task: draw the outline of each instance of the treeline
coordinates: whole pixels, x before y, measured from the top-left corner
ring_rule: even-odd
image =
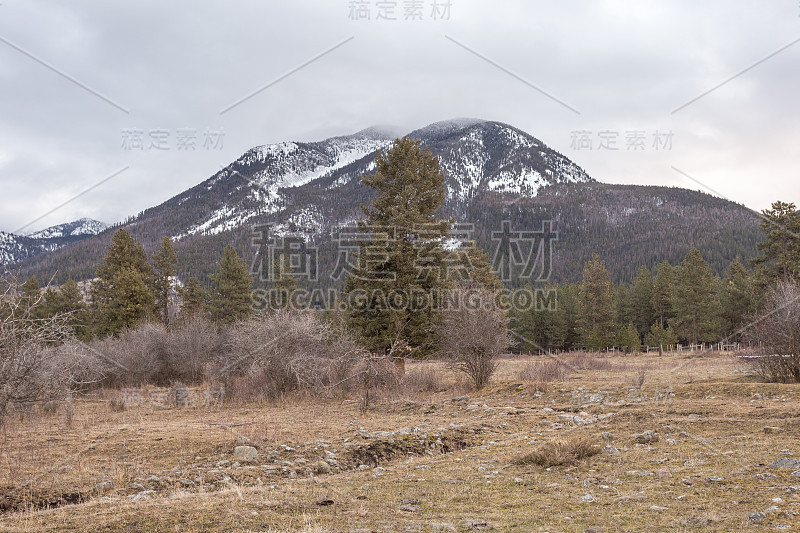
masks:
[[[198,314],[206,315],[218,324],[230,324],[251,314],[251,292],[253,281],[246,263],[229,244],[218,259],[216,273],[211,275],[209,287],[203,287],[197,278],[189,278],[184,286],[177,279],[177,254],[169,238],[163,238],[160,248],[149,257],[141,244],[123,228],[114,233],[105,256],[95,272],[95,278],[86,284],[85,295],[73,279],[58,288],[48,287],[43,293],[37,278],[29,278],[21,287],[23,305],[29,307],[36,318],[66,317],[76,337],[82,340],[115,336],[144,322],[153,321],[169,326],[177,315],[188,318]]]
[[[584,265],[581,282],[546,286],[539,295],[544,305],[533,311],[513,312],[512,329],[517,340],[516,348],[524,353],[557,350],[620,348],[629,351],[638,351],[642,344],[649,346],[740,341],[746,332],[748,324],[763,305],[766,292],[776,281],[795,281],[800,273],[800,216],[794,204],[779,201],[763,212],[763,220],[760,227],[765,239],[756,246],[762,254],[750,261],[751,270],[737,258],[730,264],[722,275],[715,275],[699,250],[692,248],[678,265],[662,260],[653,272],[646,266],[639,266],[632,282],[614,284],[605,262],[596,254]]]

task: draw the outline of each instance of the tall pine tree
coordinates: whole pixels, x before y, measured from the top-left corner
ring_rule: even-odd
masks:
[[[653,282],[652,293],[652,304],[655,316],[663,330],[668,326],[668,322],[673,316],[673,308],[672,304],[675,281],[675,275],[674,268],[666,259],[657,265],[655,278]]]
[[[251,293],[253,281],[249,273],[247,264],[236,252],[234,248],[229,243],[224,250],[223,255],[220,259],[218,272],[212,276],[212,288],[209,298],[209,311],[213,320],[223,324],[230,324],[238,320],[248,317],[252,313],[251,298]]]
[[[676,316],[670,323],[674,326],[676,332],[681,339],[692,343],[705,342],[713,342],[716,338],[717,319],[714,298],[714,279],[710,268],[703,258],[698,249],[694,248],[688,252],[677,273],[676,284],[673,295],[673,303]]]
[[[590,349],[601,349],[612,345],[615,339],[616,331],[614,301],[614,292],[607,269],[597,254],[593,254],[592,259],[584,266],[583,277],[579,290],[579,297],[581,312],[581,330],[585,346]]]
[[[143,247],[126,230],[120,229],[115,233],[104,257],[96,272],[96,278],[92,284],[90,292],[92,308],[95,312],[95,328],[98,335],[114,335],[127,328],[133,327],[153,314],[155,299],[153,291],[154,281],[154,274]]]
[[[175,295],[174,280],[177,274],[177,255],[169,237],[164,237],[159,250],[152,256],[155,277],[154,278],[154,284],[156,303],[161,320],[167,327],[170,322],[169,309]]]
[[[653,299],[653,281],[651,273],[647,266],[642,265],[639,269],[632,285],[631,292],[632,321],[641,339],[650,331],[651,326],[655,320],[655,315],[652,301]]]
[[[362,182],[376,191],[377,195],[371,206],[362,206],[366,220],[359,222],[361,231],[367,234],[378,234],[380,238],[362,241],[358,259],[359,269],[348,274],[345,291],[348,296],[359,293],[368,295],[349,309],[348,322],[363,345],[372,351],[386,352],[396,340],[404,341],[421,355],[430,354],[437,344],[437,327],[442,315],[436,308],[440,289],[447,285],[445,251],[442,244],[449,232],[449,222],[439,219],[439,212],[445,198],[444,177],[440,170],[438,158],[433,156],[427,147],[421,147],[419,141],[404,138],[396,140],[386,154],[376,153],[376,174],[362,176]],[[389,293],[402,297],[401,306],[389,301]]]

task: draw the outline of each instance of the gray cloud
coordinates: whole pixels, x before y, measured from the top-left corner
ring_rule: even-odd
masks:
[[[672,170],[673,165],[733,200],[761,210],[777,199],[799,201],[800,182],[794,175],[798,162],[798,43],[674,114],[671,111],[800,37],[800,7],[794,0],[756,1],[580,1],[572,2],[451,0],[450,20],[430,20],[430,0],[424,0],[423,21],[402,21],[405,1],[396,0],[398,21],[375,20],[375,1],[371,20],[350,20],[350,0],[249,1],[211,6],[188,2],[125,2],[77,1],[64,5],[53,2],[6,0],[0,8],[0,36],[128,110],[128,114],[6,44],[0,46],[0,230],[12,231],[128,165],[130,169],[38,222],[31,230],[88,215],[112,223],[157,204],[201,181],[254,145],[290,140],[317,140],[378,124],[394,124],[408,130],[442,119],[466,115],[503,121],[526,130],[569,157],[600,181],[700,187]],[[148,145],[150,131],[168,132],[167,149],[125,149],[123,130],[141,130]],[[350,37],[354,39],[225,113],[219,111]],[[580,111],[577,115],[527,85],[448,40],[447,35]],[[642,131],[648,136],[647,150],[626,151],[625,132]],[[655,131],[673,131],[672,149],[655,151],[650,144]],[[599,131],[617,132],[619,151],[597,149]],[[593,149],[575,150],[571,145],[575,131],[591,131]],[[179,130],[196,130],[196,149],[178,150]],[[222,148],[204,149],[205,132],[223,133]]]

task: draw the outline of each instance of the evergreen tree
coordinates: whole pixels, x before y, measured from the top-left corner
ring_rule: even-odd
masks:
[[[577,349],[581,346],[580,316],[581,310],[579,298],[579,284],[564,283],[557,287],[557,310],[554,316],[555,325],[555,332],[554,347],[566,351]]]
[[[90,338],[88,308],[84,301],[83,296],[77,284],[74,280],[69,280],[57,290],[52,289],[48,289],[44,296],[44,308],[48,317],[50,317],[61,314],[70,314],[69,324],[78,338],[82,340],[87,340]]]
[[[478,247],[474,241],[464,243],[464,248],[460,249],[465,252],[466,259],[461,261],[457,257],[456,262],[468,263],[464,266],[469,270],[464,274],[467,279],[463,281],[475,283],[491,293],[496,294],[504,290],[504,286],[491,264],[489,255]]]
[[[632,315],[631,319],[636,329],[640,338],[644,337],[650,329],[650,327],[656,319],[653,304],[653,281],[651,273],[647,266],[643,265],[639,268],[631,289],[631,301]]]
[[[141,245],[127,231],[120,229],[114,235],[103,260],[97,269],[95,279],[90,290],[92,306],[95,313],[96,322],[95,327],[99,335],[114,335],[127,328],[134,326],[152,314],[154,310],[155,297],[153,292],[154,278],[153,270]]]
[[[722,323],[722,334],[726,337],[734,334],[756,311],[755,287],[751,276],[745,267],[737,258],[730,266],[721,284],[719,299],[720,316]]]
[[[161,320],[168,327],[170,322],[169,309],[175,292],[174,285],[174,280],[177,275],[177,254],[169,237],[164,237],[159,250],[152,256],[154,272],[154,283],[156,304]]]
[[[362,176],[362,182],[376,191],[377,195],[371,206],[361,206],[367,219],[359,223],[362,232],[382,235],[377,238],[361,242],[357,271],[348,273],[345,290],[346,294],[363,293],[369,296],[349,309],[348,323],[364,346],[371,351],[386,352],[396,340],[404,341],[421,355],[426,355],[436,347],[437,327],[441,317],[438,307],[439,290],[447,286],[446,253],[442,245],[449,232],[450,221],[439,220],[438,213],[445,199],[444,177],[440,170],[438,158],[434,157],[427,147],[421,147],[419,141],[405,138],[396,140],[386,154],[376,153],[376,174]],[[387,297],[391,292],[404,298],[405,305],[390,305]]]
[[[764,219],[760,226],[765,238],[762,242],[757,244],[758,250],[764,254],[752,261],[759,269],[761,275],[766,283],[778,280],[788,281],[797,279],[800,274],[800,215],[794,203],[787,203],[779,201],[772,204],[771,209],[762,211]]]
[[[615,341],[615,345],[627,353],[634,353],[639,351],[641,347],[641,343],[639,335],[635,325],[631,322],[626,326],[619,328]]]
[[[645,343],[647,346],[664,348],[678,343],[678,338],[671,326],[664,328],[658,321],[654,322],[645,338]]]
[[[297,279],[291,274],[288,254],[283,254],[283,261],[274,261],[270,287],[270,310],[285,309],[290,306],[292,295],[297,288]]]
[[[593,254],[592,259],[585,264],[582,280],[579,291],[579,297],[581,313],[581,332],[586,347],[590,349],[599,349],[610,346],[614,342],[616,329],[614,318],[614,293],[607,269],[597,254]]]
[[[20,287],[21,296],[20,300],[20,304],[24,309],[29,310],[35,318],[41,318],[42,310],[39,304],[42,299],[41,288],[38,280],[35,276],[26,280]]]
[[[539,301],[532,309],[514,310],[511,314],[511,327],[516,339],[516,349],[522,352],[537,353],[551,349],[558,349],[557,344],[559,340],[561,322],[558,313],[558,308],[554,309],[545,308],[541,292],[535,290],[529,284],[523,289],[530,294],[531,301]],[[544,288],[545,293],[553,289],[553,287],[549,285]]]
[[[704,342],[710,342],[715,340],[716,320],[716,310],[714,304],[714,281],[710,268],[703,258],[698,249],[694,248],[688,252],[677,273],[677,281],[673,296],[673,303],[676,316],[671,322],[680,338],[691,343]]]
[[[673,317],[672,297],[675,283],[675,276],[674,267],[667,261],[663,261],[657,265],[655,278],[653,283],[652,294],[652,304],[655,315],[663,329],[667,326],[669,319]]]
[[[230,324],[238,320],[248,317],[252,313],[251,300],[251,292],[253,281],[249,273],[246,262],[239,256],[231,245],[227,245],[219,262],[219,271],[212,276],[212,290],[209,296],[209,311],[212,319],[223,324]]]
[[[191,317],[199,313],[204,313],[206,308],[206,302],[207,296],[198,279],[194,277],[190,277],[182,291],[183,299],[183,303],[181,307],[181,315],[186,318]]]
[[[616,289],[614,296],[615,314],[617,324],[627,324],[633,320],[633,305],[631,288],[622,282]]]

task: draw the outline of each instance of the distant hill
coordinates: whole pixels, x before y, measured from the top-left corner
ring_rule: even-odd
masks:
[[[49,252],[98,234],[108,228],[107,224],[88,218],[83,218],[75,221],[50,227],[43,230],[25,235],[17,235],[10,233],[0,232],[0,265],[13,264],[42,253]]]
[[[497,245],[491,233],[500,230],[505,219],[515,231],[541,229],[543,220],[552,220],[558,235],[553,257],[553,280],[579,280],[584,263],[594,251],[602,255],[617,280],[630,279],[640,264],[652,266],[664,259],[678,263],[692,246],[698,247],[716,272],[721,272],[735,257],[754,257],[760,236],[757,216],[743,206],[699,192],[676,188],[604,184],[596,181],[575,163],[534,137],[507,124],[473,119],[456,119],[430,125],[407,134],[424,142],[439,159],[446,178],[447,196],[442,215],[475,225],[472,237],[491,254]],[[179,252],[179,276],[207,278],[226,243],[233,243],[246,258],[253,257],[250,226],[259,223],[272,223],[274,233],[299,235],[319,250],[320,273],[331,272],[337,256],[331,236],[340,225],[351,224],[361,216],[360,205],[371,201],[372,192],[360,182],[359,175],[374,172],[374,151],[387,149],[397,134],[386,128],[374,127],[349,135],[312,143],[289,142],[253,148],[202,183],[122,224],[151,251],[164,235],[172,237]],[[48,278],[55,273],[58,280],[91,278],[113,233],[108,231],[54,251],[27,258],[18,265],[25,274]]]

